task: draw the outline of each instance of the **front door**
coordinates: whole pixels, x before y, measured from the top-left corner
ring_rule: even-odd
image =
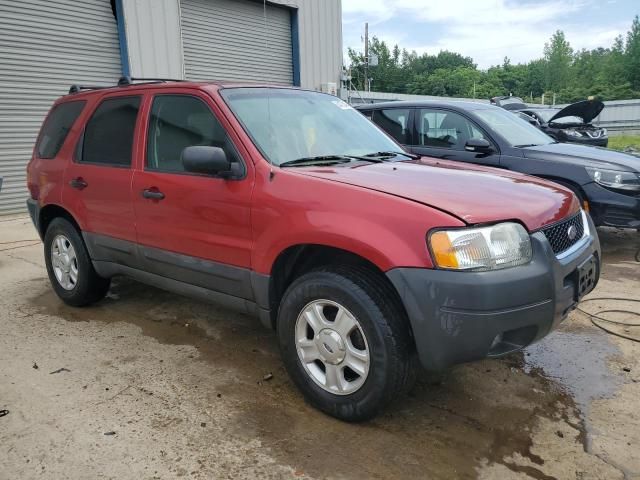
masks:
[[[87,244],[94,260],[116,260],[127,264],[135,260],[135,217],[131,200],[132,159],[135,146],[135,135],[141,102],[141,96],[116,94],[102,99],[94,105],[82,136],[76,148],[74,160],[68,164],[64,174],[63,203],[81,223]]]
[[[251,246],[250,209],[253,175],[251,165],[243,160],[233,141],[218,118],[222,118],[211,98],[198,92],[186,93],[180,90],[163,90],[162,94],[151,97],[145,110],[145,148],[140,149],[142,160],[140,169],[135,172],[132,187],[137,227],[138,248],[145,269],[158,275],[242,298],[251,298],[249,270]],[[242,165],[243,178],[227,179],[185,172],[180,156],[186,147],[197,145],[222,147],[229,159]]]
[[[419,108],[415,110],[414,131],[412,143],[409,147],[410,151],[417,154],[449,160],[453,160],[490,166],[500,166],[500,157],[497,146],[483,130],[468,118],[456,112],[444,109],[430,108]],[[465,143],[472,138],[485,139],[494,145],[493,152],[488,154],[465,151]]]

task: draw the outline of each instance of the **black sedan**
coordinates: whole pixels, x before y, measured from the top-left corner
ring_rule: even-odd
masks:
[[[606,149],[575,144],[559,143],[523,119],[504,109],[482,103],[447,101],[424,101],[420,102],[392,102],[362,105],[357,108],[410,151],[416,154],[507,169],[550,179],[572,190],[590,212],[596,224],[640,229],[640,158]]]
[[[513,112],[518,114],[559,142],[579,143],[604,147],[608,146],[608,138],[606,129],[596,126],[591,123],[601,112],[604,108],[604,104],[596,100],[586,100],[569,105],[561,109],[533,107],[525,107]]]

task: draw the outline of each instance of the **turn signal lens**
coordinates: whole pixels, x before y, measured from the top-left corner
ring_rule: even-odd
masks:
[[[445,268],[457,269],[459,265],[454,249],[447,232],[443,231],[437,231],[431,237],[431,244],[432,250],[435,256],[435,260],[438,266]]]
[[[529,235],[522,225],[510,222],[506,222],[487,227],[452,230],[448,231],[436,231],[429,236],[429,244],[436,264],[439,268],[455,270],[478,271],[496,270],[524,264],[530,262],[532,255],[532,249]]]

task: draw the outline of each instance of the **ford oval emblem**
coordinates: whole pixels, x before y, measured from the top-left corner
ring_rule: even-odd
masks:
[[[572,225],[568,228],[567,233],[568,237],[570,240],[574,240],[576,238],[577,234],[577,230],[576,226]]]

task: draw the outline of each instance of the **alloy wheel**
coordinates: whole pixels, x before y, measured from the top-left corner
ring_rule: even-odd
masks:
[[[69,291],[74,289],[78,281],[78,262],[75,250],[69,239],[63,235],[57,235],[53,240],[51,247],[51,262],[54,274],[58,282],[64,289]]]
[[[316,384],[326,391],[338,395],[347,395],[355,392],[362,387],[368,375],[370,366],[370,352],[364,331],[354,315],[343,306],[333,301],[320,299],[309,303],[303,308],[296,321],[295,332],[295,339],[298,356],[306,372]]]

